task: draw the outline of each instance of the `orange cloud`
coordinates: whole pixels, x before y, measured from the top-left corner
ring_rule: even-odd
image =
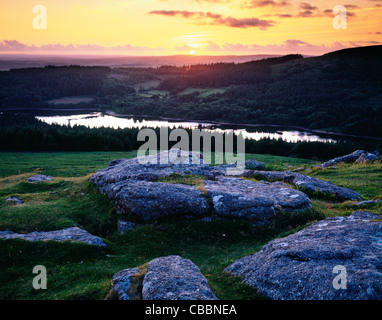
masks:
[[[64,45],[59,43],[55,44],[46,44],[38,46],[34,45],[28,45],[20,42],[16,40],[4,40],[0,42],[0,52],[18,52],[23,51],[34,52],[38,51],[49,52],[69,52],[88,51],[86,52],[95,51],[97,52],[102,51],[131,51],[135,52],[154,51],[162,51],[166,49],[160,47],[154,48],[138,46],[133,46],[129,44],[116,46],[103,46],[96,44],[82,44],[77,45],[71,44]]]
[[[148,13],[152,15],[175,16],[182,17],[187,19],[190,18],[198,18],[196,19],[204,18],[209,19],[209,25],[224,25],[229,27],[240,28],[246,28],[255,27],[259,28],[263,30],[269,27],[273,27],[276,21],[268,20],[264,20],[252,17],[250,18],[243,18],[223,17],[222,15],[209,12],[191,11],[181,10],[183,11],[171,10],[155,10]]]

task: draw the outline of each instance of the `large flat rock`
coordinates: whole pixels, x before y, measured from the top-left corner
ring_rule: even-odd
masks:
[[[170,215],[196,216],[198,217],[212,213],[218,216],[236,218],[243,218],[251,221],[263,223],[270,219],[277,211],[291,211],[308,209],[312,207],[311,203],[305,192],[311,193],[320,192],[326,194],[334,195],[339,199],[350,199],[361,200],[361,195],[349,189],[339,187],[331,183],[297,173],[254,170],[245,170],[242,176],[227,176],[232,168],[238,166],[256,168],[265,168],[264,164],[252,159],[240,164],[230,164],[214,166],[204,163],[202,154],[194,152],[186,152],[175,149],[150,156],[130,159],[120,159],[111,162],[109,167],[99,171],[91,177],[90,181],[94,182],[102,192],[107,194],[110,200],[114,202],[117,212],[145,221],[155,220]],[[185,175],[197,175],[205,178],[205,185],[198,188],[189,185],[159,182],[159,178],[171,176],[172,174]],[[258,176],[266,179],[283,180],[296,186],[300,189],[286,188],[285,184],[260,183],[243,179]]]
[[[124,269],[113,276],[112,283],[112,287],[106,299],[129,300],[135,299],[136,300],[217,300],[210,287],[207,280],[202,274],[199,269],[192,261],[174,255],[172,256],[162,257],[154,259],[146,265],[135,268]]]
[[[273,299],[290,300],[365,300],[382,299],[382,221],[373,221],[381,216],[366,212],[358,211],[347,217],[336,217],[323,220],[287,237],[274,240],[267,244],[257,253],[242,258],[227,267],[225,271],[241,276],[243,281],[249,285],[255,287],[260,293]],[[333,283],[339,274],[334,269],[337,265],[346,270],[346,288],[336,289]]]

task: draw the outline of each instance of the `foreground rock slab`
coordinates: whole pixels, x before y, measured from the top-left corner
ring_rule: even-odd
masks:
[[[241,258],[226,268],[225,271],[241,276],[243,281],[249,285],[254,287],[262,294],[272,299],[291,300],[382,300],[382,220],[376,221],[381,216],[368,212],[358,211],[347,217],[340,217],[328,218],[312,225],[290,236],[272,241],[266,245],[257,253]],[[345,269],[346,273],[346,288],[336,289],[334,285],[337,274],[334,268]]]
[[[179,256],[168,256],[154,259],[147,264],[138,268],[125,269],[115,274],[112,281],[112,289],[105,299],[130,300],[136,299],[149,300],[218,300],[209,287],[207,279],[201,273],[198,267],[188,259],[184,259]]]
[[[70,228],[62,229],[62,230],[42,232],[34,232],[27,234],[22,234],[16,233],[9,231],[0,231],[0,238],[5,239],[22,239],[30,241],[52,240],[59,241],[63,241],[68,240],[87,243],[87,244],[101,246],[106,246],[102,239],[96,236],[92,235],[86,231],[77,227],[72,227]]]

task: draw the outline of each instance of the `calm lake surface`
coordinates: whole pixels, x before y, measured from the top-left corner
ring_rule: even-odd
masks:
[[[165,127],[172,129],[181,127],[191,129],[197,129],[203,126],[203,128],[212,132],[227,132],[233,130],[236,135],[242,133],[246,139],[259,140],[266,137],[270,138],[281,139],[292,142],[305,141],[335,142],[336,140],[328,135],[322,136],[308,132],[278,127],[267,126],[257,127],[234,125],[218,125],[206,122],[190,122],[159,120],[155,120],[109,115],[99,112],[90,112],[81,114],[47,114],[35,116],[36,118],[49,124],[70,125],[81,125],[92,128],[106,127],[115,128],[137,128],[148,127],[152,128]]]

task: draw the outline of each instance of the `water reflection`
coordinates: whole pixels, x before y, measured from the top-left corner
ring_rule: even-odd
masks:
[[[81,125],[92,128],[106,127],[113,128],[136,128],[140,129],[144,127],[158,128],[166,126],[170,129],[178,128],[197,129],[202,127],[212,132],[224,132],[234,130],[235,134],[242,134],[244,138],[249,139],[259,140],[263,138],[268,138],[281,139],[292,142],[303,141],[335,142],[332,139],[312,134],[308,132],[292,130],[278,130],[270,127],[262,128],[238,126],[226,126],[218,128],[213,124],[205,122],[181,122],[161,120],[152,120],[131,118],[119,117],[108,115],[98,112],[93,113],[69,115],[36,116],[36,118],[49,124],[70,125]]]

